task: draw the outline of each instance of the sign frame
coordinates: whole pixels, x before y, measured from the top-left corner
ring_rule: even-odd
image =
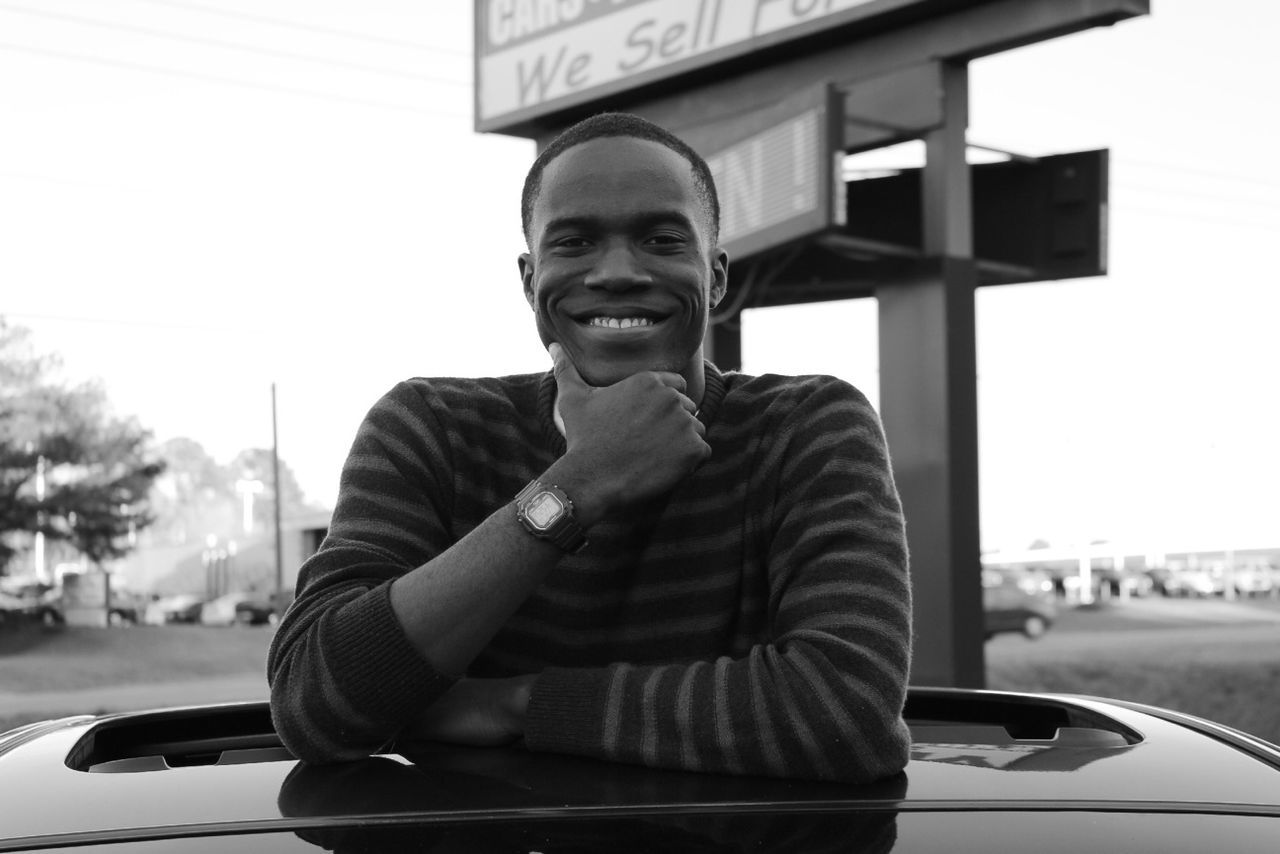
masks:
[[[748,61],[772,62],[833,41],[849,41],[956,10],[982,5],[993,0],[631,0],[618,0],[616,10],[594,13],[609,0],[563,0],[556,7],[580,10],[580,21],[566,26],[547,25],[545,34],[511,40],[520,44],[491,46],[486,27],[495,4],[539,6],[534,0],[477,0],[474,9],[474,130],[532,136],[540,122],[574,108],[586,111],[624,94],[629,99],[684,77],[686,85],[700,77],[719,76]],[[600,82],[592,84],[587,80],[597,44],[589,43],[591,33],[585,30],[613,15],[633,14],[634,10],[673,13],[677,8],[693,15],[691,19],[665,21],[658,50],[680,51],[672,58],[627,72],[606,69]],[[567,91],[508,108],[486,104],[486,89],[499,74],[494,58],[523,48],[530,51],[538,45],[556,55],[551,74],[563,76]],[[720,27],[742,24],[739,19],[725,25],[726,10],[732,15],[752,14],[749,34],[719,43]],[[792,12],[792,24],[761,27],[761,13],[776,13],[784,7]],[[693,44],[682,50],[668,36],[686,34]],[[631,47],[641,26],[656,22],[656,18],[643,21],[630,31]],[[617,56],[605,58],[621,66]],[[546,66],[539,64],[539,80]]]

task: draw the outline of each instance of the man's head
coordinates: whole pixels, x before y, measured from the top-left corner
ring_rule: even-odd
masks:
[[[594,139],[614,137],[628,137],[653,141],[670,149],[688,162],[692,170],[698,195],[704,206],[711,245],[718,243],[720,220],[720,209],[718,196],[711,171],[705,160],[685,142],[664,128],[640,117],[624,113],[603,113],[591,117],[572,126],[553,139],[538,155],[526,176],[521,199],[522,226],[526,241],[532,249],[530,232],[534,206],[541,189],[543,176],[547,166],[567,149]]]
[[[717,244],[718,207],[714,187],[704,161],[684,143],[651,123],[631,116],[607,115],[590,119],[566,131],[545,150],[529,172],[524,195],[524,219],[529,251],[519,257],[522,281],[544,345],[559,341],[581,375],[594,386],[609,385],[643,370],[681,372],[699,399],[703,384],[702,345],[710,311],[725,294],[728,260]]]

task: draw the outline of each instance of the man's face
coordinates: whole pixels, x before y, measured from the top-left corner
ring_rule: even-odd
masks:
[[[558,341],[586,381],[597,386],[610,385],[643,370],[662,370],[685,374],[701,366],[703,342],[709,311],[724,296],[727,258],[710,243],[708,216],[697,192],[691,165],[675,152],[658,143],[626,136],[592,140],[566,150],[546,167],[530,221],[530,251],[519,258],[523,284],[544,345]]]

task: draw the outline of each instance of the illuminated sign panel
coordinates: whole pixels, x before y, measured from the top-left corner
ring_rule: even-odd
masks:
[[[837,26],[902,9],[940,5],[934,0],[476,0],[476,127],[483,131],[496,130],[568,107]]]
[[[839,164],[840,99],[833,90],[823,86],[819,97],[799,100],[800,113],[794,113],[755,134],[706,156],[714,178],[721,205],[720,243],[733,261],[825,230],[844,221],[845,204]]]

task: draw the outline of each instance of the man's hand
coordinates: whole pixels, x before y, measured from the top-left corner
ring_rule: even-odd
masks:
[[[712,453],[705,439],[705,426],[696,418],[697,405],[685,395],[686,382],[679,373],[654,371],[640,372],[605,388],[587,385],[559,343],[549,345],[558,389],[558,408],[565,427],[567,452],[548,474],[574,497],[579,520],[586,526],[607,513],[634,502],[640,502],[669,492]]]
[[[522,676],[503,679],[461,679],[445,694],[434,702],[404,734],[415,740],[430,740],[475,746],[498,746],[508,744],[523,737],[525,715],[535,676]]]

